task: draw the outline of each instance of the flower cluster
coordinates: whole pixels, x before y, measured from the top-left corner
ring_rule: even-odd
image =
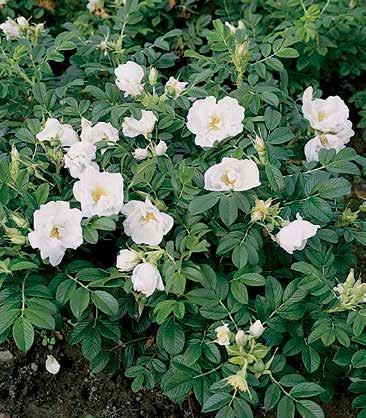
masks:
[[[18,16],[15,21],[11,18],[9,16],[4,23],[0,24],[0,28],[6,36],[7,40],[14,40],[29,36],[30,37],[34,37],[32,36],[38,37],[44,30],[44,23],[34,25],[29,23],[29,22],[24,16]]]
[[[335,149],[337,152],[344,148],[354,134],[352,127],[352,123],[349,119],[349,110],[343,100],[338,96],[331,96],[326,99],[313,99],[313,89],[310,85],[305,91],[303,95],[303,102],[302,109],[304,117],[309,121],[310,125],[316,132],[316,136],[306,143],[304,150],[307,162],[314,161],[319,161],[319,151],[322,149]]]
[[[338,302],[336,306],[331,311],[337,311],[354,310],[357,305],[361,304],[366,303],[366,283],[362,283],[360,279],[356,281],[354,277],[354,271],[352,268],[344,283],[340,283],[332,290],[337,294]]]

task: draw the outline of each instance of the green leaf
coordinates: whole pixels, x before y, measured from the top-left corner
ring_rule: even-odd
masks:
[[[238,208],[236,200],[231,196],[224,195],[220,197],[219,206],[219,211],[220,217],[224,224],[228,227],[232,225],[236,220],[238,215]]]
[[[354,368],[361,368],[366,367],[366,349],[362,349],[353,354],[351,361]]]
[[[305,383],[300,383],[295,386],[291,389],[290,393],[293,397],[300,398],[310,397],[318,395],[323,392],[324,392],[324,390],[320,385],[310,382],[303,382]]]
[[[267,129],[271,131],[275,129],[280,124],[281,118],[281,113],[269,107],[267,107],[264,114],[264,118]]]
[[[273,408],[279,400],[281,396],[281,391],[280,387],[276,384],[271,384],[267,389],[265,393],[264,402],[264,407],[266,411],[266,412]]]
[[[34,341],[34,329],[30,321],[24,317],[20,317],[14,322],[13,329],[13,337],[16,344],[19,349],[24,352],[28,351],[31,347]]]
[[[277,418],[294,418],[295,414],[295,408],[293,400],[289,397],[285,395],[279,402],[277,406]]]
[[[164,349],[166,351],[172,355],[176,355],[183,351],[185,343],[185,335],[183,329],[179,323],[175,322],[174,318],[169,318],[166,322],[162,324],[158,332],[158,339],[161,339],[161,342]]]
[[[199,196],[194,198],[189,205],[188,209],[193,215],[202,213],[208,210],[217,204],[219,200],[220,195],[216,192],[212,192],[204,195]]]
[[[117,299],[115,298],[109,293],[105,291],[100,290],[96,290],[91,293],[91,298],[93,302],[100,310],[106,314],[111,316],[116,315],[118,314],[119,306]]]
[[[203,406],[202,411],[202,412],[206,413],[207,412],[211,412],[219,409],[223,407],[228,404],[231,400],[232,398],[231,394],[221,392],[214,394],[207,399]]]
[[[319,405],[314,402],[310,400],[303,400],[296,403],[296,407],[300,415],[304,418],[324,418],[324,413],[322,409]]]
[[[80,318],[82,314],[88,306],[89,304],[90,297],[89,292],[86,288],[82,287],[80,287],[73,291],[71,295],[70,302],[70,307],[72,312],[76,318]]]
[[[265,172],[271,187],[273,190],[278,192],[284,189],[285,185],[284,177],[283,176],[280,170],[275,166],[271,164],[267,164],[265,167]]]
[[[351,183],[347,180],[343,178],[333,178],[328,180],[325,184],[322,184],[319,188],[319,194],[321,198],[328,199],[335,199],[350,194],[351,190]]]
[[[295,58],[299,57],[299,53],[296,49],[287,47],[287,48],[280,49],[280,50],[276,52],[276,56],[283,58]]]
[[[55,321],[53,317],[47,312],[43,310],[39,310],[31,309],[27,308],[29,309],[25,309],[24,314],[25,316],[33,325],[43,329],[54,330],[55,328]]]
[[[235,413],[238,418],[253,418],[253,413],[251,408],[247,401],[241,398],[235,397],[233,404]]]

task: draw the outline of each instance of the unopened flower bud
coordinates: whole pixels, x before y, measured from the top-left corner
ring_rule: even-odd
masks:
[[[260,320],[257,320],[250,326],[249,331],[252,336],[256,338],[260,337],[263,333],[265,329]]]
[[[152,86],[156,85],[158,77],[158,72],[155,67],[151,67],[149,74],[149,82]]]
[[[244,331],[243,330],[239,330],[236,334],[235,336],[235,340],[236,344],[240,346],[244,346],[246,343],[248,339],[248,338]]]

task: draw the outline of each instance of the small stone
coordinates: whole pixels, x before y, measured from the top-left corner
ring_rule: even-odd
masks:
[[[11,362],[14,358],[14,357],[10,351],[6,350],[7,351],[1,351],[0,354],[0,363],[7,363]]]
[[[34,363],[31,363],[30,368],[31,366],[32,371],[35,372],[38,370],[38,365]]]

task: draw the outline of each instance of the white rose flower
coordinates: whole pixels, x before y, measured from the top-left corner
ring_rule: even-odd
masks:
[[[98,169],[98,165],[93,161],[96,156],[96,147],[90,143],[83,141],[79,141],[71,145],[64,157],[64,166],[69,169],[71,176],[75,178],[80,178],[81,174],[84,172],[87,167],[92,166]]]
[[[75,249],[82,245],[83,240],[81,224],[82,214],[79,209],[70,209],[69,202],[63,201],[51,201],[44,205],[41,205],[39,209],[35,211],[33,216],[34,220],[34,230],[27,235],[31,246],[40,250],[40,255],[43,260],[49,258],[50,265],[55,266],[59,264],[68,248]]]
[[[137,160],[143,160],[149,157],[149,152],[147,148],[136,148],[133,153],[134,158]]]
[[[152,295],[156,289],[163,291],[164,287],[163,281],[159,271],[156,266],[148,262],[144,262],[136,266],[133,271],[132,275],[131,280],[133,284],[133,289],[137,292],[141,292],[147,297]]]
[[[25,17],[21,16],[19,16],[16,20],[16,22],[19,26],[20,30],[24,30],[28,28],[29,27],[29,23],[27,19]]]
[[[308,221],[304,221],[298,213],[296,216],[296,220],[291,222],[286,226],[281,229],[278,233],[276,237],[279,244],[285,251],[292,255],[295,250],[301,250],[305,248],[308,239],[316,235],[317,231],[320,227],[319,225],[315,225]]]
[[[7,4],[9,0],[0,0],[0,6],[3,6]]]
[[[170,77],[167,82],[165,86],[165,90],[174,97],[176,98],[185,90],[188,83],[186,82],[181,82],[173,77]]]
[[[73,193],[76,200],[80,202],[83,216],[89,218],[93,216],[109,216],[117,214],[121,212],[123,205],[123,179],[120,173],[99,172],[98,170],[93,167],[87,167],[81,175],[80,180],[75,183],[73,189]]]
[[[122,249],[119,253],[117,257],[117,261],[116,266],[119,271],[124,272],[130,271],[134,269],[140,262],[139,254],[137,251],[125,249]]]
[[[116,76],[116,84],[119,89],[124,92],[124,97],[128,97],[130,95],[133,97],[139,96],[143,92],[145,84],[141,83],[144,76],[144,71],[142,67],[136,63],[129,60],[127,63],[119,65],[114,72]]]
[[[256,338],[260,337],[263,333],[265,329],[265,328],[261,322],[260,320],[256,320],[250,327],[249,330],[250,334]]]
[[[123,207],[122,212],[127,217],[123,224],[126,235],[130,236],[136,244],[145,244],[153,246],[156,246],[160,244],[163,238],[172,228],[175,220],[169,215],[160,211],[146,198],[145,202],[133,200],[129,202]]]
[[[309,122],[313,129],[323,132],[327,132],[336,133],[348,122],[349,110],[343,100],[338,96],[330,96],[326,99],[313,99],[313,89],[310,85],[304,92],[302,110],[304,116]]]
[[[305,144],[304,151],[307,162],[315,161],[319,161],[319,153],[321,149],[333,149],[337,152],[344,148],[345,148],[345,144],[343,140],[338,135],[328,134],[323,134],[323,133],[310,140]]]
[[[222,346],[226,346],[230,345],[230,337],[231,333],[229,329],[228,324],[225,324],[216,328],[215,327],[216,337],[217,337],[215,341],[213,341]]]
[[[243,128],[242,122],[244,118],[244,108],[240,105],[236,99],[230,97],[226,97],[216,102],[216,97],[210,96],[203,99],[196,100],[193,104],[188,113],[187,120],[187,127],[192,133],[196,135],[195,140],[196,145],[203,147],[212,147],[215,142],[220,142],[226,138],[234,136],[242,132]]]
[[[58,373],[60,369],[60,365],[56,358],[51,355],[48,355],[47,358],[45,366],[47,371],[52,374],[56,374]]]
[[[166,142],[164,141],[159,141],[159,142],[155,147],[155,154],[158,156],[162,156],[166,155],[167,147],[168,149]]]
[[[136,119],[131,117],[125,117],[122,126],[123,130],[123,134],[127,137],[133,138],[142,135],[147,138],[149,134],[153,132],[156,121],[157,123],[157,118],[152,111],[148,111],[142,110],[140,119]]]
[[[234,158],[230,158],[224,157],[221,163],[212,166],[205,172],[204,179],[204,186],[205,190],[214,191],[243,191],[251,189],[260,185],[259,172],[257,165],[254,161],[247,159],[241,160]]]
[[[91,122],[83,118],[81,123],[82,129],[80,136],[81,140],[89,143],[94,144],[101,141],[110,142],[118,142],[119,138],[118,130],[111,125],[111,123],[99,122],[92,126]]]
[[[68,147],[75,143],[79,141],[79,138],[77,134],[74,130],[71,125],[67,124],[61,124],[57,119],[53,118],[48,118],[45,125],[44,129],[37,134],[36,137],[41,142],[45,141],[49,141],[60,140],[62,147]]]
[[[7,20],[0,25],[0,28],[6,36],[6,39],[10,40],[15,39],[19,39],[21,36],[21,31],[19,26],[14,20],[7,16]]]

